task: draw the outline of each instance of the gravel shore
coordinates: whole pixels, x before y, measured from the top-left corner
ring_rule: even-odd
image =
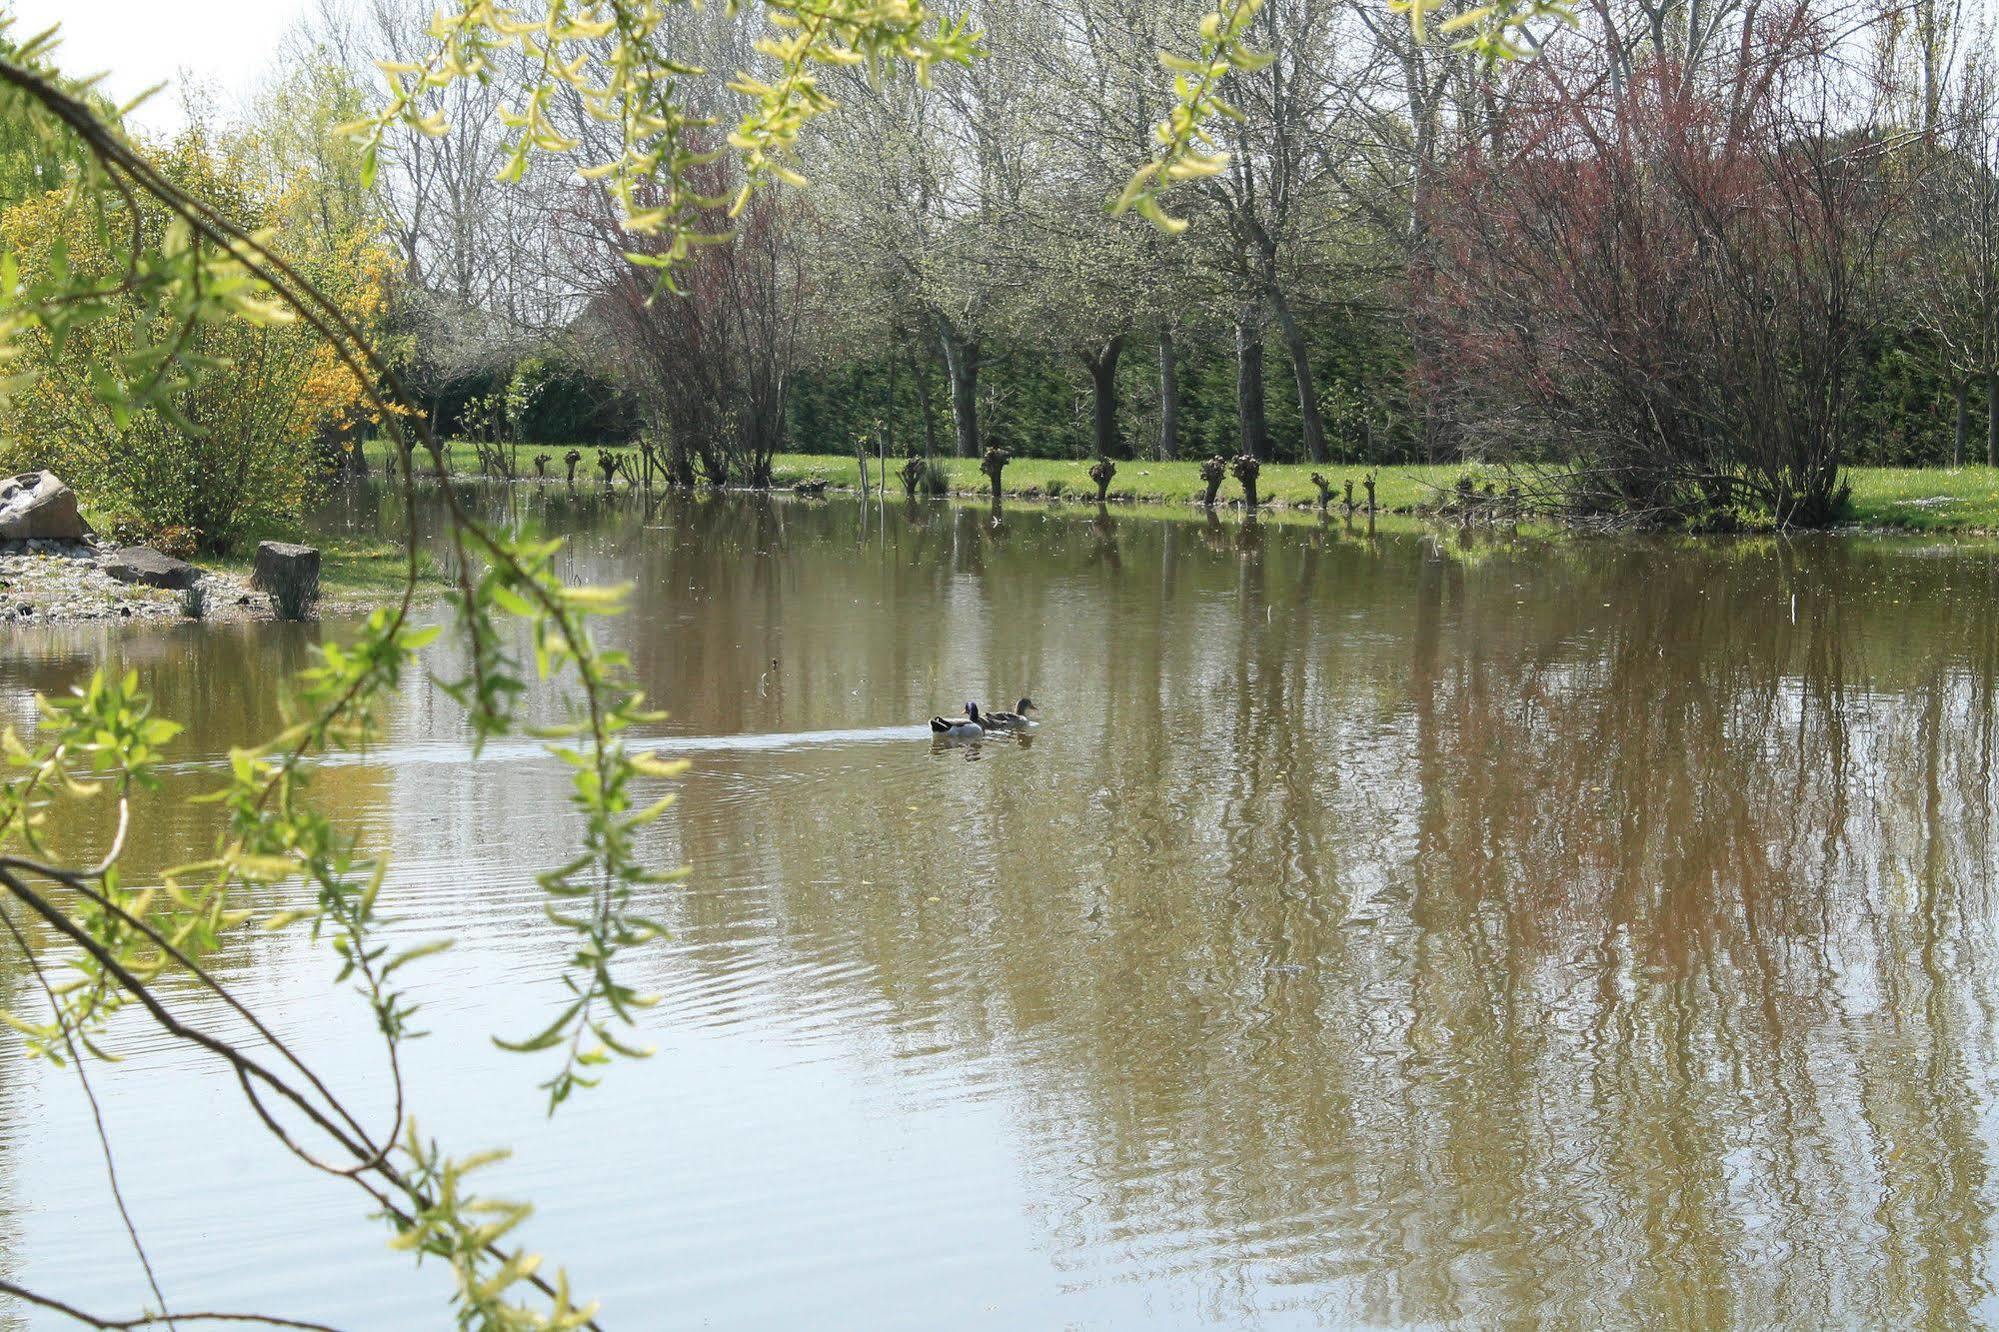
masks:
[[[122,582],[112,578],[99,567],[100,549],[83,543],[32,541],[0,544],[0,624],[71,622],[121,618],[172,619],[186,615],[184,593]],[[204,571],[199,584],[203,595],[203,619],[270,619],[268,599],[252,591],[245,577],[227,572]]]

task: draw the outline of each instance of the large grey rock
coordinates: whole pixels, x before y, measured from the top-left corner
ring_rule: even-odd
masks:
[[[305,545],[273,541],[261,541],[257,547],[250,583],[256,589],[268,592],[287,586],[317,586],[321,557],[318,549]]]
[[[119,581],[184,591],[200,578],[200,571],[194,567],[148,547],[128,547],[112,551],[99,558],[99,568],[111,577]]]
[[[320,552],[312,547],[287,543],[266,541],[260,542],[253,567],[252,585],[269,594],[273,611],[283,620],[299,620],[310,618],[319,599]]]
[[[88,530],[82,522],[75,493],[52,472],[40,471],[20,474],[0,481],[0,540],[82,540]]]

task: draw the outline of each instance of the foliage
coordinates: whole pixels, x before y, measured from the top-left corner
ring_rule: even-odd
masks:
[[[769,194],[747,200],[731,233],[683,258],[674,269],[678,298],[657,301],[652,283],[625,256],[655,254],[655,237],[620,237],[604,221],[603,258],[610,267],[589,313],[602,356],[665,445],[668,478],[684,483],[698,462],[701,476],[718,487],[732,480],[761,488],[770,485],[770,460],[785,443],[786,402],[797,360],[807,287],[797,212]],[[701,174],[718,187],[729,179],[720,165],[709,165]],[[712,214],[715,226],[726,225],[718,210]]]
[[[317,566],[304,571],[290,563],[279,566],[267,580],[266,589],[274,611],[281,620],[302,621],[311,617],[321,597]]]
[[[451,12],[440,12],[431,25],[432,51],[423,63],[383,63],[391,93],[380,112],[355,125],[371,171],[391,124],[434,135],[445,130],[438,95],[459,81],[484,77],[499,52],[513,48],[538,72],[520,105],[502,117],[512,133],[501,179],[520,180],[536,154],[571,152],[580,143],[558,124],[555,107],[571,96],[594,122],[614,127],[615,151],[584,170],[587,177],[606,181],[624,230],[656,240],[639,262],[655,268],[670,287],[673,269],[696,247],[719,240],[705,217],[721,202],[738,213],[758,182],[804,183],[786,160],[807,123],[835,107],[814,71],[825,67],[906,65],[926,84],[933,63],[969,61],[976,50],[976,36],[962,23],[941,22],[921,3],[836,0],[811,6],[768,0],[763,8],[773,29],[755,48],[774,66],[764,77],[742,70],[729,85],[750,104],[726,139],[748,175],[730,201],[705,192],[696,174],[719,154],[698,141],[714,120],[689,112],[685,84],[701,72],[674,50],[673,0],[609,0],[572,11],[561,4],[521,9],[484,0],[462,0]]]
[[[1367,312],[1328,311],[1312,321],[1306,332],[1317,394],[1326,414],[1330,453],[1338,461],[1422,461],[1404,393],[1408,355],[1405,333],[1393,321]],[[825,358],[800,370],[788,395],[792,448],[837,450],[832,441],[847,439],[876,419],[883,422],[892,449],[921,448],[925,421],[949,415],[945,377],[899,353]],[[1006,385],[986,401],[981,425],[990,438],[1004,443],[1019,457],[1086,458],[1095,456],[1089,395],[1065,365],[1065,352],[1021,337],[990,338],[984,351],[989,381]],[[1179,340],[1179,428],[1183,453],[1190,455],[1233,446],[1237,430],[1234,349],[1204,329],[1184,331]],[[1126,404],[1130,435],[1148,446],[1156,433],[1155,365],[1128,354],[1118,367],[1116,390]],[[1306,455],[1296,399],[1288,396],[1270,405],[1271,458],[1300,460]],[[1269,374],[1282,373],[1283,351],[1271,346],[1265,353]],[[1145,447],[1131,450],[1135,457],[1153,452]]]
[[[298,518],[315,479],[318,432],[355,424],[367,416],[360,383],[313,331],[281,316],[234,266],[209,267],[202,245],[155,203],[120,218],[62,189],[41,195],[0,213],[0,277],[33,291],[89,282],[101,294],[14,340],[15,390],[0,412],[0,458],[10,467],[46,466],[59,472],[97,509],[148,537],[184,530],[201,547],[217,551]],[[158,170],[174,186],[211,199],[248,230],[261,230],[282,215],[283,201],[246,184],[241,160],[194,129],[157,156]],[[369,326],[381,308],[389,258],[357,228],[299,260],[358,326]],[[204,273],[206,291],[163,293],[122,289],[125,238],[114,229],[129,226],[137,234],[141,264]],[[125,367],[139,391],[129,402],[108,390],[107,365]]]
[[[1453,336],[1449,376],[1482,428],[1479,446],[1506,453],[1557,444],[1562,503],[1583,512],[1702,524],[1734,522],[1747,509],[1784,524],[1825,525],[1843,504],[1840,471],[1858,444],[1867,347],[1888,310],[1892,220],[1899,210],[1891,135],[1826,103],[1812,87],[1831,36],[1825,24],[1801,19],[1751,47],[1730,83],[1714,90],[1689,85],[1662,61],[1641,66],[1615,90],[1563,96],[1564,74],[1550,62],[1545,110],[1519,125],[1537,146],[1504,163],[1473,158],[1454,179],[1451,208],[1439,225],[1446,261],[1434,319]]]

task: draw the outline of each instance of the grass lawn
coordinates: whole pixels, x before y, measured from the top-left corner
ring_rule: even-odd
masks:
[[[401,591],[407,572],[407,553],[401,542],[374,538],[345,536],[313,539],[321,553],[321,599],[335,603],[379,605]],[[248,577],[254,562],[254,547],[239,555],[203,556],[193,561],[203,567]],[[419,584],[443,585],[427,552],[420,552]]]
[[[1110,492],[1145,501],[1191,503],[1203,494],[1198,461],[1163,462],[1135,460],[1120,462]],[[1361,480],[1370,469],[1362,466],[1266,464],[1258,477],[1259,496],[1292,505],[1316,504],[1317,491],[1308,477],[1320,469],[1334,485],[1337,500],[1344,479],[1353,479],[1357,504],[1365,501]],[[1087,472],[1094,460],[1052,460],[1021,458],[1010,463],[1003,474],[1006,493],[1015,496],[1031,490],[1046,495],[1052,482],[1059,484],[1066,498],[1093,497],[1096,489]],[[1384,510],[1405,510],[1434,496],[1433,487],[1449,487],[1463,469],[1456,465],[1437,466],[1382,466],[1377,469],[1377,504]],[[858,465],[853,457],[781,453],[774,461],[774,483],[783,489],[808,478],[823,478],[836,488],[859,489]],[[986,494],[988,484],[975,459],[939,458],[954,493]],[[532,458],[537,452],[550,454],[549,475],[561,478],[568,445],[522,445],[521,470],[532,476]],[[454,475],[478,475],[477,457],[471,444],[455,441],[447,445],[447,464]],[[579,445],[578,483],[598,483],[597,446]],[[379,440],[365,446],[371,467],[380,468],[388,446]],[[1231,476],[1220,490],[1223,499],[1240,498],[1240,488]],[[890,457],[890,489],[900,494],[900,483],[895,474],[904,460]],[[871,483],[881,482],[871,460]]]
[[[1850,520],[1863,526],[1918,531],[1999,531],[1999,467],[1969,466],[1957,469],[1914,469],[1854,468],[1848,474],[1853,493],[1848,510]]]
[[[1957,469],[1853,468],[1848,473],[1853,489],[1847,520],[1857,526],[1914,531],[1999,531],[1999,469],[1974,466]],[[1144,501],[1186,504],[1198,500],[1203,490],[1197,461],[1166,462],[1135,460],[1120,462],[1110,491]],[[1451,488],[1464,468],[1457,465],[1389,465],[1376,467],[1378,504],[1384,512],[1407,512]],[[1360,483],[1368,468],[1356,465],[1266,464],[1259,476],[1260,496],[1297,508],[1317,504],[1310,473],[1320,469],[1333,485],[1337,503],[1345,479],[1354,480],[1357,502],[1365,499]],[[1018,459],[1003,472],[1006,493],[1047,495],[1058,484],[1065,498],[1094,497],[1095,489],[1087,474],[1091,460]],[[836,488],[858,488],[858,466],[852,457],[781,453],[774,462],[774,483],[783,488],[808,478],[823,478]],[[983,495],[988,487],[975,459],[940,458],[954,493]],[[448,462],[455,475],[477,475],[477,459],[471,445],[456,441],[448,446]],[[523,471],[537,451],[551,454],[550,475],[561,476],[566,445],[522,446]],[[595,446],[577,446],[584,457],[578,467],[579,483],[598,484]],[[1224,500],[1239,498],[1240,488],[1231,476],[1219,492]],[[371,465],[380,466],[386,444],[368,445]],[[898,458],[889,461],[891,491],[899,494]],[[1487,469],[1474,469],[1482,484],[1492,473]]]

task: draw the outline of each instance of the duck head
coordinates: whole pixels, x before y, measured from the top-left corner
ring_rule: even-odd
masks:
[[[980,723],[981,719],[979,707],[975,701],[966,701],[965,708],[966,715],[973,723]]]
[[[1018,714],[1024,717],[1031,717],[1037,715],[1039,711],[1038,707],[1028,696],[1022,696],[1017,703],[1015,710]]]

